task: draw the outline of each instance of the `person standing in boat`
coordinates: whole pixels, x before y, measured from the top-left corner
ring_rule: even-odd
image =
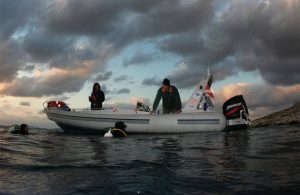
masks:
[[[162,83],[162,87],[161,87],[158,89],[156,97],[153,104],[153,109],[152,113],[155,113],[161,99],[162,99],[163,114],[176,113],[181,113],[182,106],[180,96],[178,90],[175,86],[171,85],[169,79],[165,78]]]
[[[93,110],[97,110],[102,109],[102,102],[106,101],[105,100],[105,95],[103,91],[102,92],[101,87],[99,83],[94,83],[93,88],[93,90],[91,96],[89,96],[89,100],[91,103],[91,109]]]

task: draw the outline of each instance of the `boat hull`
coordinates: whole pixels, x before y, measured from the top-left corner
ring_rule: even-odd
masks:
[[[114,112],[110,110],[103,110],[71,111],[66,111],[55,108],[44,108],[48,118],[56,123],[64,132],[96,134],[103,134],[106,132],[105,128],[109,127],[113,127],[116,121],[123,121],[127,126],[126,131],[129,133],[190,133],[200,132],[219,131],[225,130],[226,122],[225,118],[221,113],[213,112],[196,112],[176,114],[163,114],[159,115],[142,112],[137,112],[131,111],[126,113],[122,113],[118,111]]]

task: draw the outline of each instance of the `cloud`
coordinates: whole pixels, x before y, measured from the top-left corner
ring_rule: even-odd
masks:
[[[143,85],[148,86],[152,86],[152,85],[156,86],[160,86],[162,81],[163,80],[160,80],[156,77],[158,76],[152,76],[154,77],[146,78],[142,81],[142,83]]]
[[[115,78],[114,81],[115,82],[119,83],[118,82],[129,80],[128,79],[128,75],[122,75],[120,76]]]
[[[198,66],[193,67],[183,62],[176,67],[179,67],[172,72],[168,75],[164,77],[170,79],[171,84],[177,86],[175,87],[184,88],[189,88],[193,87],[197,84],[198,84],[201,79],[205,77],[207,71],[208,70],[201,67],[196,67]],[[161,86],[161,84],[164,78],[162,78],[158,79],[157,76],[152,76],[154,77],[145,78],[142,83],[143,85],[150,86],[154,85],[155,86]]]
[[[206,71],[208,63],[215,80],[222,80],[238,73],[257,70],[268,84],[253,86],[234,86],[229,91],[235,90],[245,94],[252,108],[263,110],[264,105],[274,109],[276,104],[285,105],[285,98],[289,102],[295,101],[298,96],[297,87],[300,83],[299,73],[300,69],[300,28],[298,24],[300,19],[300,1],[255,1],[233,0],[226,1],[204,0],[183,1],[181,0],[123,1],[116,3],[110,0],[96,1],[51,1],[47,2],[31,0],[24,2],[17,0],[2,0],[0,3],[1,11],[0,48],[0,95],[7,95],[32,97],[55,96],[70,92],[78,92],[87,80],[94,79],[104,81],[111,79],[113,73],[106,70],[108,61],[127,53],[127,49],[144,48],[133,55],[128,55],[122,61],[125,68],[131,65],[137,65],[144,66],[152,63],[158,55],[163,57],[171,55],[185,62],[180,64],[166,76],[171,82],[179,88],[188,88],[195,85]],[[153,77],[143,79],[142,85],[151,86],[160,86],[163,78]],[[131,93],[128,88],[118,90],[106,91],[110,93]],[[116,83],[131,77],[122,75],[115,78]],[[27,76],[28,72],[34,73],[34,76]],[[250,94],[241,89],[251,90]],[[151,48],[147,47],[150,42]],[[294,93],[295,97],[289,94]]]
[[[128,59],[126,57],[123,62],[123,66],[127,67],[128,66],[133,65],[137,65],[141,64],[144,65],[149,63],[150,62],[155,61],[153,60],[157,59],[158,55],[157,53],[146,53],[139,51],[135,54],[135,55]]]
[[[1,39],[0,41],[0,82],[9,82],[11,81],[17,76],[17,72],[26,61],[27,60],[25,54],[20,48],[20,47],[19,43],[14,40],[9,40],[1,42]]]
[[[204,69],[200,67],[194,66],[190,66],[184,62],[179,64],[177,69],[171,72],[170,75],[166,76],[170,81],[172,85],[175,85],[180,88],[189,88],[193,87],[197,84],[198,84],[200,80],[204,78],[206,74],[206,69]]]
[[[0,21],[1,19],[0,38],[0,42],[7,39],[22,27],[24,27],[28,22],[29,18],[34,16],[33,12],[34,13],[36,13],[36,10],[41,6],[41,2],[40,1],[32,0],[23,1],[15,0],[2,0],[0,2],[1,16]]]
[[[120,47],[124,46],[133,41],[165,34],[192,30],[205,23],[209,18],[212,13],[212,2],[205,0],[194,1],[191,3],[185,3],[179,0],[172,1],[164,0],[154,0],[150,2],[142,2],[138,0],[128,1],[122,1],[117,4],[108,0],[102,1],[91,1],[87,3],[83,1],[74,1],[58,2],[54,4],[48,15],[46,23],[48,28],[57,33],[66,34],[80,35],[84,34],[90,36],[97,35],[99,39],[104,39],[114,43]],[[126,25],[126,30],[123,29]]]
[[[23,101],[19,103],[21,106],[30,106],[31,104],[29,103],[31,102]]]
[[[232,1],[223,2],[222,10],[218,5],[211,20],[207,23],[205,27],[192,31],[187,31],[181,34],[174,34],[169,36],[160,43],[160,49],[165,52],[170,52],[184,57],[191,70],[195,67],[205,66],[209,61],[212,66],[212,70],[223,71],[216,76],[216,79],[221,80],[240,71],[252,71],[258,69],[265,80],[273,85],[292,85],[300,83],[300,77],[298,76],[300,59],[299,56],[300,50],[298,42],[300,41],[300,28],[298,24],[300,17],[299,11],[300,5],[300,1],[270,1],[269,5],[262,1]]]
[[[47,95],[60,95],[67,92],[75,92],[80,90],[83,86],[83,85],[89,77],[90,73],[94,70],[94,64],[87,62],[85,67],[81,68],[71,69],[66,70],[64,69],[52,69],[48,71],[44,72],[38,77],[29,77],[23,76],[25,77],[18,78],[7,84],[3,84],[0,88],[0,94],[16,96],[35,97],[39,97]]]
[[[96,77],[95,81],[106,81],[110,79],[112,75],[112,71],[108,71],[108,72],[103,73],[105,74],[100,74]]]
[[[130,89],[126,88],[123,88],[118,90],[117,89],[116,94],[129,94],[130,93]]]

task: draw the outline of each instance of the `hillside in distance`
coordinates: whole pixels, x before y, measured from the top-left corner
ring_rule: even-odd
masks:
[[[292,106],[288,108],[268,115],[257,119],[253,121],[252,122],[251,127],[263,127],[268,126],[287,125],[293,125],[300,124],[300,102],[299,102],[297,103],[296,103]]]

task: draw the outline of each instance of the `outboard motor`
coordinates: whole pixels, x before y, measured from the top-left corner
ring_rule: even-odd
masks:
[[[250,126],[250,122],[248,109],[245,101],[242,95],[237,95],[227,100],[223,105],[223,113],[227,120],[227,130],[235,130],[246,129]]]

